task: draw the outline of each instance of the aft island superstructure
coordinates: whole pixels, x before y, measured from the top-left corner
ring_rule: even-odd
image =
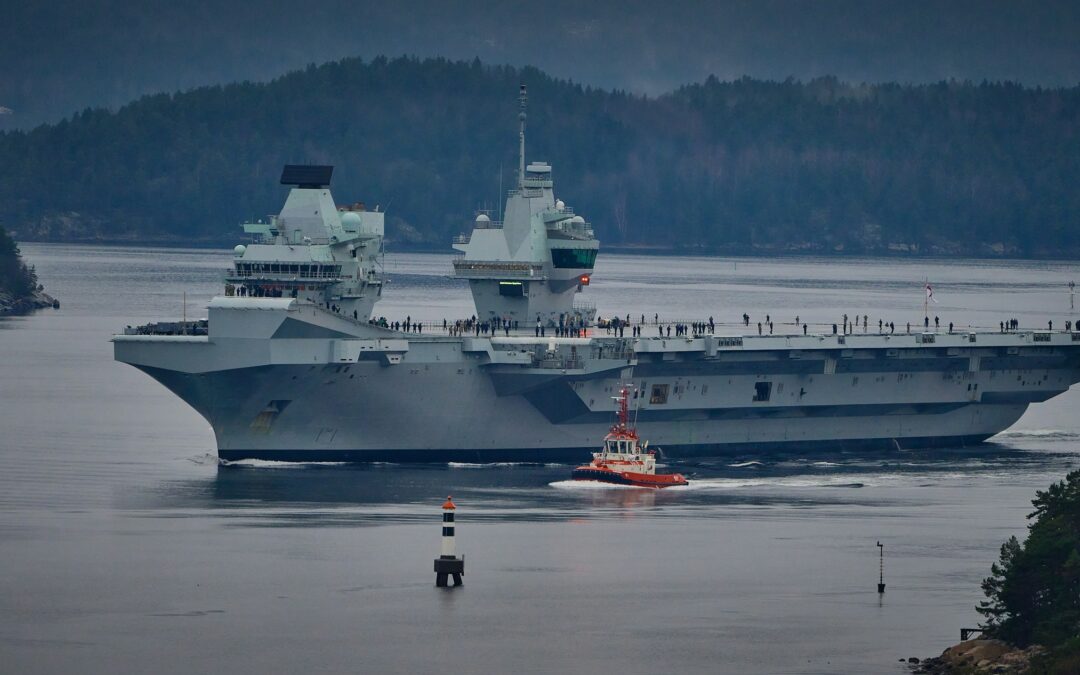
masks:
[[[487,214],[478,214],[471,234],[457,237],[453,247],[464,254],[453,261],[455,277],[468,279],[479,317],[503,325],[529,326],[532,322],[586,325],[594,319],[595,309],[591,304],[574,306],[573,299],[590,281],[599,244],[590,225],[563,202],[555,197],[551,166],[542,162],[525,164],[525,86],[520,93],[518,187],[508,196],[503,222],[493,222]]]
[[[292,187],[281,214],[244,227],[258,242],[236,247],[224,294],[210,301],[207,320],[193,324],[159,323],[130,329],[113,338],[116,359],[144,370],[197,410],[213,427],[220,457],[231,460],[440,462],[449,461],[578,461],[587,457],[614,417],[613,397],[629,383],[638,424],[653,443],[672,457],[740,452],[955,446],[980,442],[1012,425],[1030,405],[1065,392],[1080,376],[1080,333],[1044,331],[837,335],[719,335],[706,332],[677,337],[617,337],[591,332],[595,309],[574,299],[589,285],[599,244],[589,223],[556,197],[549,164],[525,162],[523,88],[518,183],[508,196],[501,221],[482,214],[455,244],[454,276],[469,280],[479,322],[499,327],[498,333],[455,335],[403,332],[371,321],[372,308],[382,293],[383,214],[358,204],[339,208],[329,194],[331,167],[286,167],[281,182]]]

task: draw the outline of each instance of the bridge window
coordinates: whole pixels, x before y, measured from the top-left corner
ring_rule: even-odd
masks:
[[[573,249],[557,248],[551,250],[553,266],[557,268],[588,269],[593,269],[597,253],[597,249]]]

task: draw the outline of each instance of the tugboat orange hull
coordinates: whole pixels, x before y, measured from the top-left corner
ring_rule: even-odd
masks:
[[[653,488],[659,488],[688,485],[688,481],[680,474],[649,474],[626,471],[618,471],[607,468],[590,465],[582,465],[573,470],[571,478],[575,480],[592,481],[631,486]]]

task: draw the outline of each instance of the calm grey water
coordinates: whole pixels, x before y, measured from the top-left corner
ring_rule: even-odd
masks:
[[[1016,428],[976,450],[728,458],[675,465],[695,479],[690,489],[660,492],[567,487],[568,466],[369,466],[283,465],[217,466],[209,425],[148,377],[112,361],[109,335],[127,324],[181,316],[186,290],[188,318],[203,315],[229,257],[213,251],[25,244],[24,250],[63,308],[0,322],[0,669],[13,673],[566,672],[901,673],[898,657],[936,654],[977,621],[978,585],[1006,536],[1022,533],[1033,493],[1080,464],[1079,395],[1075,390],[1029,411]],[[612,313],[737,322],[744,311],[757,320],[831,322],[846,312],[903,324],[921,322],[924,278],[933,283],[943,324],[992,326],[1014,315],[1031,327],[1071,319],[1066,282],[1080,277],[1080,267],[1063,263],[840,259],[716,259],[604,255],[588,293],[604,316]],[[392,318],[450,319],[472,313],[467,288],[447,279],[448,255],[388,255],[389,284],[377,312]],[[466,587],[448,592],[434,589],[431,561],[438,551],[441,501],[450,492],[458,503],[458,549],[467,555]],[[877,540],[885,543],[887,594],[877,596]]]

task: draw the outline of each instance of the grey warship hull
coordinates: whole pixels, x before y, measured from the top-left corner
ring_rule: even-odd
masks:
[[[125,335],[114,338],[116,358],[144,370],[201,413],[214,427],[220,458],[294,461],[467,462],[560,462],[586,458],[608,427],[614,411],[612,397],[622,383],[631,383],[638,396],[632,400],[643,436],[672,457],[750,452],[904,448],[973,445],[1011,426],[1030,405],[1066,391],[1080,376],[1080,334],[1059,332],[728,337],[712,335],[680,338],[573,338],[416,336],[351,322],[322,309],[284,299],[246,299],[242,305],[225,299],[211,304],[208,336]]]
[[[454,239],[453,275],[468,281],[477,313],[436,337],[374,320],[370,312],[382,293],[383,213],[359,203],[338,207],[328,191],[333,166],[285,166],[280,183],[292,186],[280,215],[243,226],[258,241],[236,246],[223,297],[215,298],[194,336],[170,323],[143,326],[114,337],[115,358],[144,370],[201,413],[212,424],[221,458],[299,461],[474,462],[583,461],[605,434],[615,412],[613,396],[628,383],[636,394],[631,402],[643,436],[672,457],[745,452],[855,448],[893,449],[974,444],[1010,427],[1030,405],[1062,393],[1080,378],[1080,332],[925,333],[898,335],[835,335],[790,335],[726,336],[710,334],[650,338],[616,318],[606,324],[616,337],[599,336],[595,307],[574,300],[591,283],[599,243],[592,225],[556,196],[551,165],[525,161],[525,85],[520,90],[518,181],[498,219],[478,213],[471,232]]]

